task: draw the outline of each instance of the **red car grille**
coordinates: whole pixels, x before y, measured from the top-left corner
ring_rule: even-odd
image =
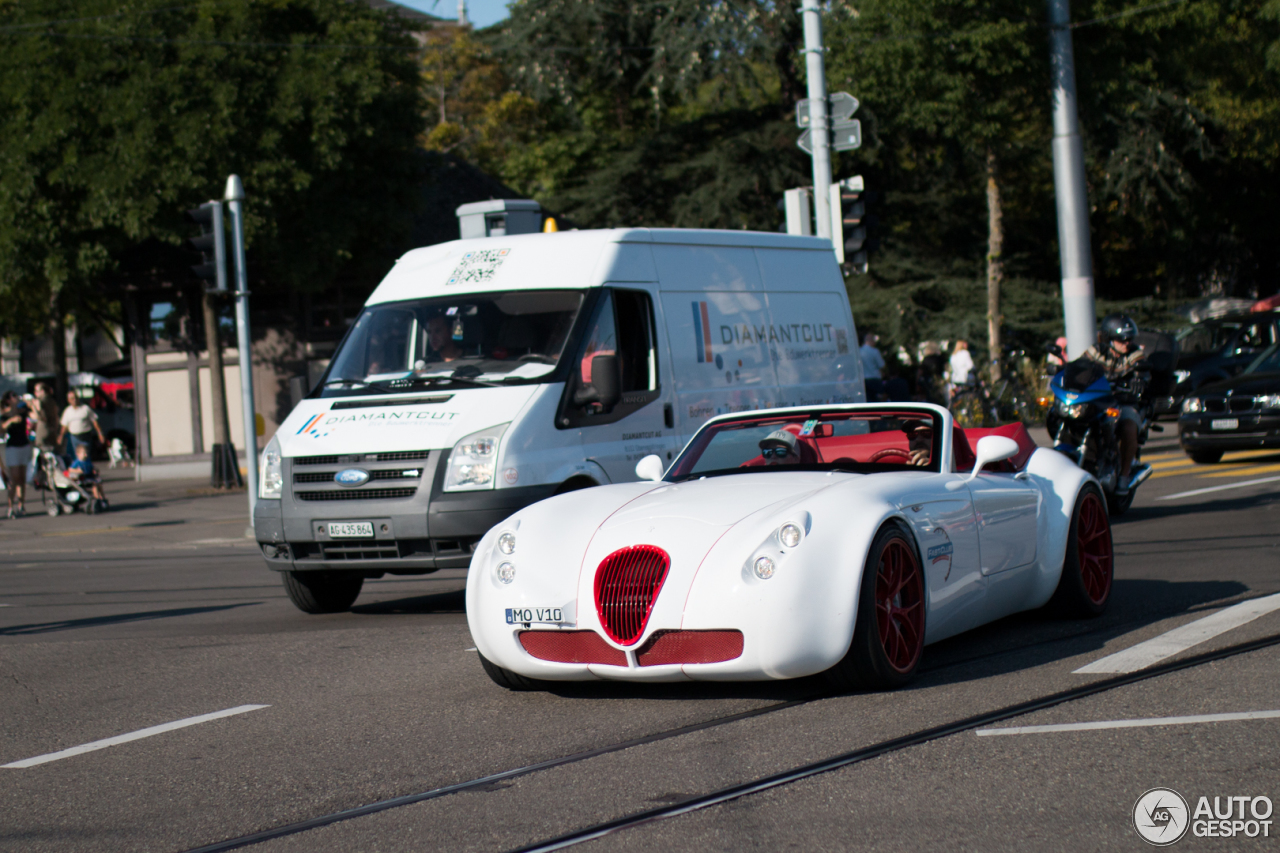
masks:
[[[598,615],[607,634],[617,642],[626,645],[636,642],[642,635],[657,595],[668,573],[670,562],[668,554],[659,547],[648,545],[637,545],[615,551],[601,562],[595,575],[594,592]]]
[[[519,634],[519,642],[531,656],[543,660],[566,663],[588,663],[627,666],[625,653],[609,645],[596,632],[588,631],[524,631]]]
[[[639,666],[651,666],[667,664],[694,664],[722,662],[737,658],[742,654],[744,643],[743,633],[736,630],[711,630],[707,631],[668,631],[655,633],[636,654]]]

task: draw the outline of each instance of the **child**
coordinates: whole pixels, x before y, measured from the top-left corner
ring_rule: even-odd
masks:
[[[76,448],[76,459],[71,465],[67,473],[72,479],[77,479],[81,485],[89,487],[95,500],[105,502],[105,499],[98,474],[90,458],[88,444],[79,444]]]

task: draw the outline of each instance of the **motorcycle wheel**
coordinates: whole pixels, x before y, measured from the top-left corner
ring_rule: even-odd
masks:
[[[1122,497],[1110,492],[1106,497],[1109,515],[1113,517],[1118,517],[1123,515],[1131,506],[1136,490],[1132,489]]]

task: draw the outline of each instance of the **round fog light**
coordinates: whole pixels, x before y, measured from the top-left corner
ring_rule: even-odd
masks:
[[[773,560],[766,556],[761,556],[754,562],[754,572],[757,577],[761,579],[768,579],[772,577],[774,573],[775,567]]]
[[[506,555],[512,555],[515,549],[516,541],[514,534],[508,532],[504,532],[498,539],[498,547],[501,552]]]
[[[514,565],[509,562],[503,562],[496,569],[497,576],[500,581],[505,584],[509,584],[513,582],[516,570]]]
[[[802,538],[802,531],[800,527],[793,523],[787,523],[782,526],[779,531],[779,538],[782,544],[787,547],[792,548],[796,547],[800,542]]]

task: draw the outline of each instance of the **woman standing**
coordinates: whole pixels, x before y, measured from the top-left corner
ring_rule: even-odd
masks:
[[[27,416],[29,410],[13,391],[9,391],[0,400],[0,426],[7,438],[4,459],[5,472],[8,483],[8,518],[21,517],[25,512],[24,502],[25,498],[26,469],[32,455],[32,448],[28,434]]]

